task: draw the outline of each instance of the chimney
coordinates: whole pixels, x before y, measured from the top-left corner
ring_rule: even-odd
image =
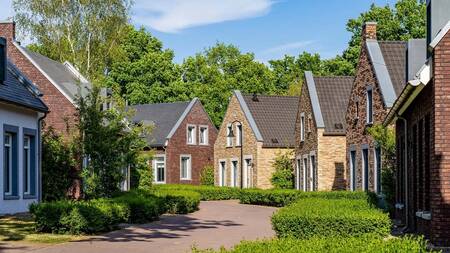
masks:
[[[7,20],[5,21],[0,21],[0,37],[4,37],[5,38],[9,41],[14,41],[15,39],[16,32],[15,29],[15,23],[16,22]]]
[[[0,37],[0,84],[2,84],[6,81],[7,67],[7,46],[6,39],[2,37]]]
[[[364,41],[368,39],[372,39],[376,40],[377,38],[377,22],[366,22],[363,24],[362,31],[362,41]]]

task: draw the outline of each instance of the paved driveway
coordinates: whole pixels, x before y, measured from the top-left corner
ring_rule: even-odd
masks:
[[[88,240],[83,241],[71,242],[49,247],[35,246],[27,247],[16,245],[8,245],[8,249],[3,248],[4,252],[13,253],[23,252],[44,253],[89,253],[93,252],[108,253],[141,253],[190,252],[191,246],[196,245],[200,248],[217,248],[221,246],[230,247],[244,239],[253,240],[259,238],[273,237],[274,233],[271,228],[270,217],[276,208],[247,205],[241,205],[234,201],[210,201],[200,203],[200,210],[192,214],[173,216],[163,216],[159,221],[148,224],[130,227],[100,236],[93,237]]]

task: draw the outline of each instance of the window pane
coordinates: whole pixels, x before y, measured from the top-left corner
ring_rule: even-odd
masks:
[[[10,188],[11,190],[11,184],[10,186],[11,180],[10,181],[11,173],[11,162],[10,149],[9,147],[5,147],[4,152],[4,159],[5,175],[6,179],[5,181],[5,185],[4,189],[6,193],[11,193]]]

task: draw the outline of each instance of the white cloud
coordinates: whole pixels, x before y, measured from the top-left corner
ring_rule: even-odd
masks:
[[[296,42],[288,43],[280,45],[267,49],[263,51],[263,54],[271,54],[286,53],[292,50],[294,50],[304,48],[314,43],[314,41],[298,41]]]
[[[269,12],[275,0],[136,0],[133,9],[132,20],[139,25],[148,26],[158,31],[170,33],[175,33],[187,28],[209,24],[227,21],[243,19],[260,16]]]

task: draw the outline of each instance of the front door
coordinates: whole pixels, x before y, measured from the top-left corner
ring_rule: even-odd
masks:
[[[165,183],[166,181],[165,165],[165,161],[164,157],[155,157],[154,164],[154,165],[155,183]]]

